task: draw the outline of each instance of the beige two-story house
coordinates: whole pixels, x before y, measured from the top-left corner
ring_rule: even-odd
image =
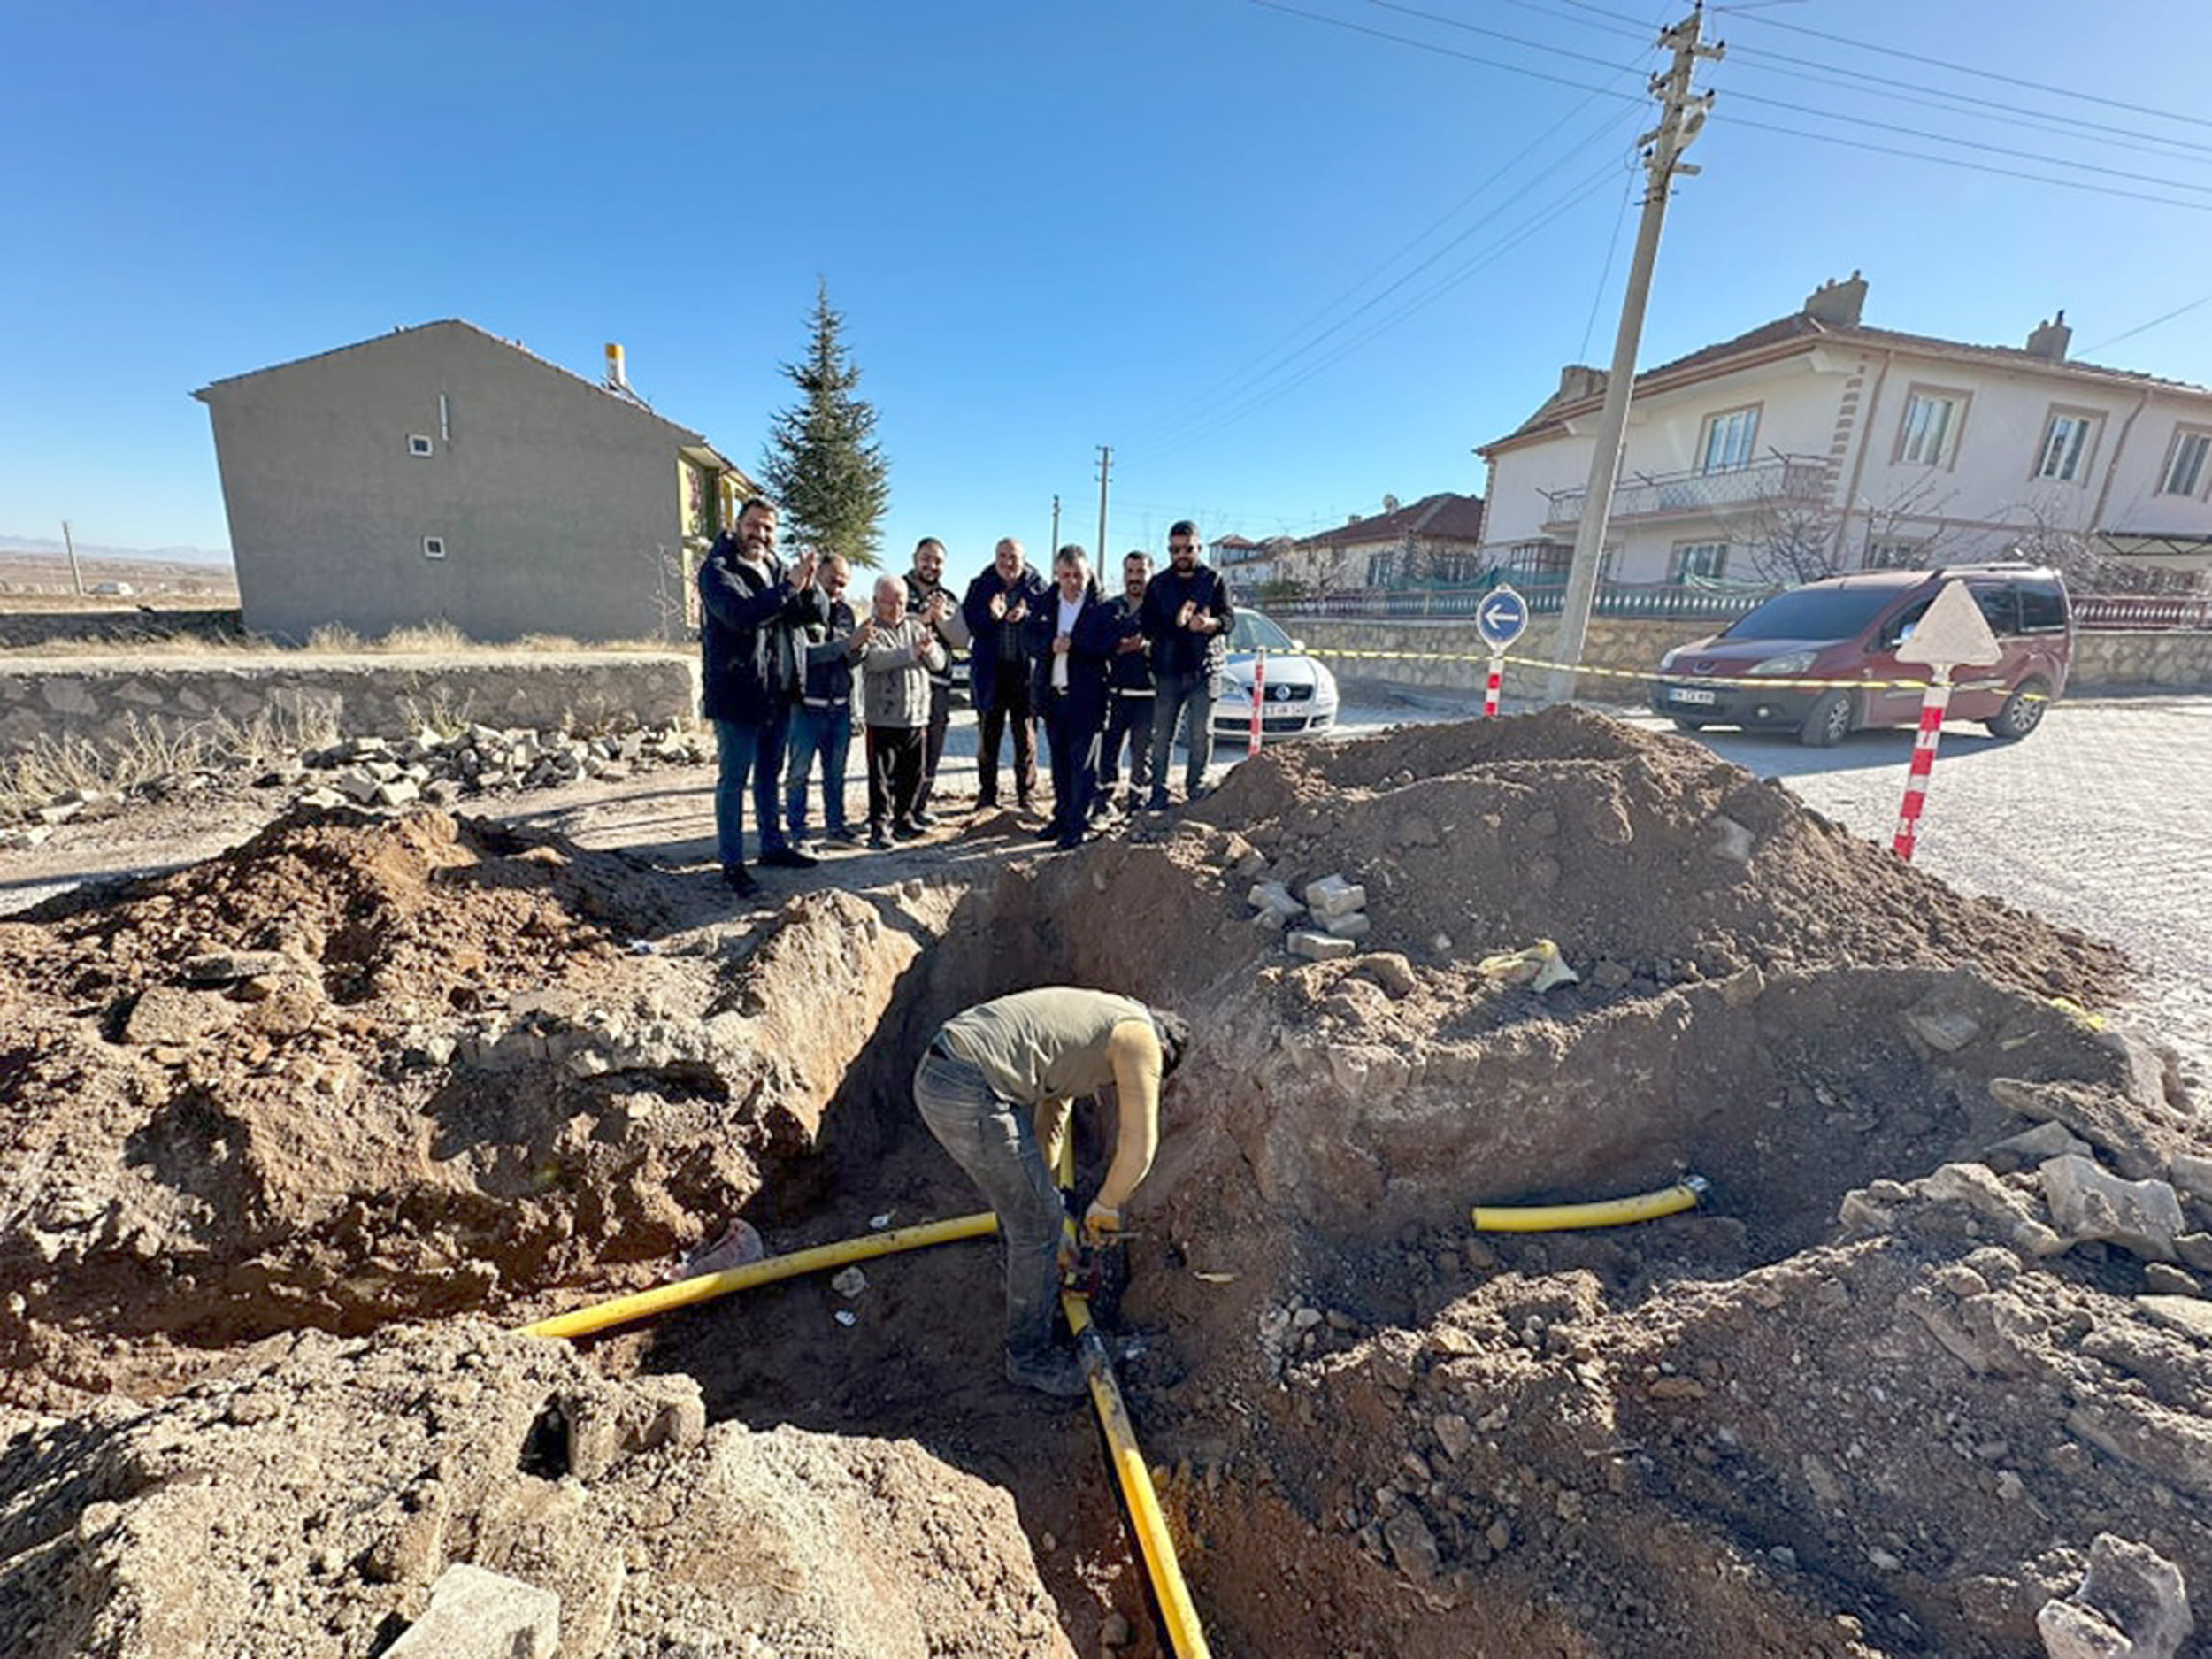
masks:
[[[2072,360],[2063,313],[2032,330],[2023,347],[1983,346],[1868,326],[1861,321],[1868,285],[1857,273],[1815,291],[1799,311],[1638,375],[1608,533],[1603,576],[1619,583],[1787,582],[1864,566],[1927,565],[2043,552],[2070,536],[2108,556],[2160,563],[2212,562],[2212,389]],[[1559,390],[1517,430],[1478,449],[1489,466],[1485,561],[1535,578],[1563,574],[1577,535],[1607,376],[1579,365],[1563,371]]]

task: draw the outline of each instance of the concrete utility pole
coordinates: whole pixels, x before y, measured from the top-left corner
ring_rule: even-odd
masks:
[[[1048,557],[1056,552],[1059,542],[1059,534],[1061,514],[1061,497],[1056,493],[1052,500],[1052,511],[1050,541],[1047,552]]]
[[[1640,336],[1671,180],[1701,171],[1679,158],[1698,134],[1714,102],[1713,93],[1693,94],[1689,84],[1698,59],[1718,60],[1725,55],[1724,44],[1701,45],[1701,4],[1686,19],[1663,30],[1659,42],[1674,53],[1671,67],[1653,78],[1650,90],[1662,107],[1659,124],[1640,140],[1649,181],[1624,296],[1594,449],[1553,655],[1555,661],[1571,665],[1581,660],[1609,520],[1611,497],[1617,478]],[[1575,693],[1576,673],[1570,666],[1552,672],[1548,701],[1569,702]]]
[[[81,571],[73,545],[73,538],[70,523],[65,519],[62,524],[65,548],[72,571],[74,592],[79,596],[85,596],[85,588]]]
[[[1112,446],[1100,445],[1099,479],[1100,493],[1098,532],[1095,557],[1102,569],[1105,557],[1108,516],[1108,495],[1112,460]]]

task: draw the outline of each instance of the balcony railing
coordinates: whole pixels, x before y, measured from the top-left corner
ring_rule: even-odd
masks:
[[[2146,595],[2077,595],[2072,598],[2076,626],[2090,631],[2167,630],[2212,631],[2212,598],[2201,596]]]
[[[1809,504],[1825,500],[1831,484],[1826,463],[1809,457],[1779,456],[1725,471],[1624,477],[1615,487],[1610,518],[1616,522],[1669,516],[1696,516],[1770,503]],[[1587,488],[1548,492],[1548,529],[1578,524],[1583,514]]]

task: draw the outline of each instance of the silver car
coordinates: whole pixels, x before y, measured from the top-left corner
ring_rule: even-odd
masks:
[[[1261,654],[1263,650],[1262,740],[1326,732],[1335,725],[1340,694],[1333,673],[1274,621],[1256,611],[1239,606],[1234,612],[1223,694],[1214,705],[1211,725],[1217,737],[1248,737],[1252,723],[1254,683]]]

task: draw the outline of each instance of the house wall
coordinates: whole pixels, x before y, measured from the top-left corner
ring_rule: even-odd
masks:
[[[211,412],[246,626],[293,641],[323,624],[342,624],[366,635],[440,618],[479,640],[503,641],[537,632],[597,641],[663,635],[668,599],[680,599],[680,578],[664,567],[680,548],[679,429],[460,324],[438,324],[211,388],[204,395]],[[423,458],[409,453],[409,434],[430,436],[435,453]],[[425,536],[442,537],[444,558],[425,557]],[[450,433],[441,428],[440,395],[446,396]]]
[[[1761,408],[1755,454],[1783,453],[1829,464],[1826,492],[1813,506],[1835,523],[1847,548],[1862,556],[1870,539],[1924,541],[1949,559],[2002,557],[2036,526],[2212,535],[2212,465],[2191,498],[2158,494],[2177,424],[2212,428],[2212,396],[2155,389],[2044,368],[1855,347],[1847,341],[1644,398],[1632,409],[1619,503],[1638,476],[1694,472],[1708,417],[1750,403]],[[1578,489],[1587,481],[1595,414],[1568,433],[1494,454],[1485,552],[1498,562],[1517,541],[1574,539],[1572,523],[1547,525],[1548,491]],[[1618,547],[1609,575],[1620,581],[1667,580],[1674,549],[1689,541],[1730,541],[1730,577],[1755,577],[1748,549],[1769,532],[1772,511],[1755,503],[1694,512],[1615,518],[1607,540]],[[1901,426],[1914,387],[1962,390],[1969,401],[1948,465],[1932,466],[1902,460]],[[2101,420],[2093,457],[2078,481],[2053,481],[2034,477],[2054,406],[2093,412]]]

